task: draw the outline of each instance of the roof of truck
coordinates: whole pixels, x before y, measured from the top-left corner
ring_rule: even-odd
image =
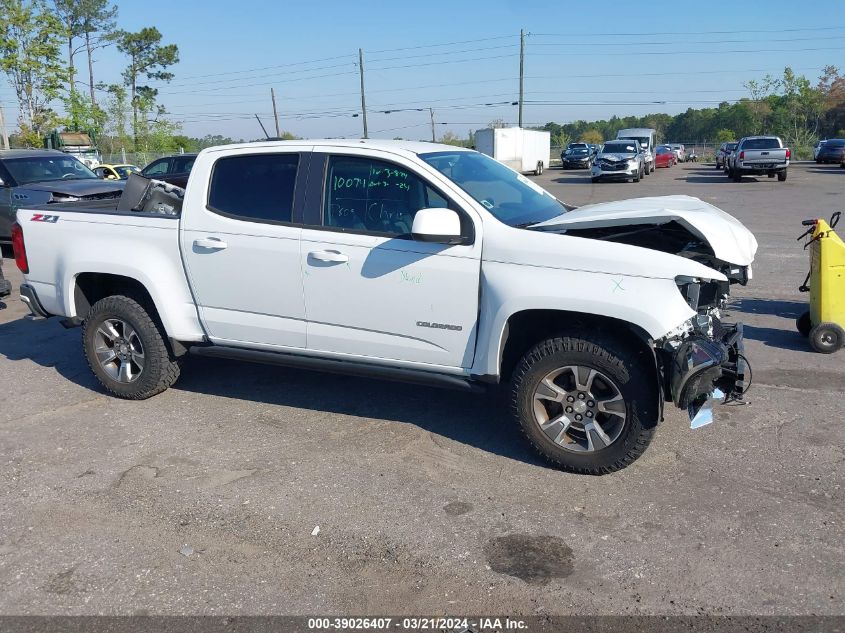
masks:
[[[316,147],[326,147],[369,148],[387,150],[395,152],[406,152],[412,154],[420,154],[444,151],[473,151],[466,148],[451,145],[420,141],[369,139],[301,139],[286,141],[260,141],[212,147],[202,151],[215,151],[233,149],[246,149],[258,147],[278,147],[310,145]]]

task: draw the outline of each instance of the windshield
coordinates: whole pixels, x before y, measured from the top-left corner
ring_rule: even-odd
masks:
[[[603,153],[637,153],[637,149],[636,145],[630,142],[608,142],[603,149]]]
[[[626,137],[630,140],[637,140],[644,149],[649,147],[650,141],[650,137]]]
[[[477,152],[454,152],[447,151],[421,154],[420,158],[452,181],[489,211],[498,220],[508,225],[521,227],[545,221],[558,216],[574,208],[562,203],[523,175],[519,174],[493,159]]]
[[[65,156],[38,156],[10,159],[5,160],[4,164],[15,181],[20,185],[55,180],[66,180],[97,179],[97,175],[76,158],[64,155]]]
[[[589,153],[589,149],[585,148],[574,148],[566,151],[566,153],[573,154],[587,154]]]
[[[121,179],[127,179],[131,173],[139,173],[140,169],[135,166],[115,166],[113,171],[116,171]]]

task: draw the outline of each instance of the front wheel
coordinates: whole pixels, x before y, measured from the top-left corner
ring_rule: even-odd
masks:
[[[511,402],[513,414],[530,442],[546,459],[565,470],[587,474],[605,474],[628,466],[644,452],[651,440],[658,417],[657,405],[658,387],[640,354],[627,347],[591,333],[584,333],[580,336],[551,338],[538,343],[523,357],[514,373]]]
[[[148,398],[165,390],[175,382],[179,375],[179,365],[172,356],[165,341],[163,330],[151,316],[151,312],[134,299],[128,296],[116,295],[102,299],[94,304],[84,322],[82,334],[84,351],[91,370],[106,389],[118,397],[138,400]]]

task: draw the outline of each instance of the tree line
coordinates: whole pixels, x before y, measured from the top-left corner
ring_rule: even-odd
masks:
[[[722,102],[715,107],[698,109],[692,108],[674,116],[660,113],[592,121],[580,120],[563,124],[550,122],[541,128],[550,131],[554,145],[565,145],[573,141],[596,143],[615,138],[619,129],[639,127],[655,129],[660,142],[690,142],[714,144],[736,140],[744,136],[763,134],[779,135],[791,148],[805,153],[819,139],[845,137],[845,79],[835,66],[826,66],[815,83],[787,67],[780,78],[768,75],[761,80],[751,80],[743,84],[750,95],[734,103]]]
[[[157,102],[158,90],[147,83],[154,80],[169,81],[175,76],[168,69],[179,61],[178,45],[162,43],[162,34],[154,27],[145,27],[133,33],[118,27],[118,9],[108,0],[0,0],[0,70],[7,78],[14,92],[19,111],[18,130],[14,137],[15,144],[24,147],[41,147],[44,136],[60,126],[73,131],[92,131],[101,138],[132,151],[155,151],[155,144],[170,143],[178,127],[163,118],[164,108]],[[112,46],[126,61],[120,83],[109,84],[98,81],[95,72],[95,51]],[[58,113],[54,107],[55,102],[64,105],[64,114]],[[103,101],[98,97],[98,93],[107,95]]]

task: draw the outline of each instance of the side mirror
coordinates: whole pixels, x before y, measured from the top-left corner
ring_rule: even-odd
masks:
[[[458,244],[461,239],[460,219],[458,213],[450,209],[444,208],[426,208],[420,210],[415,214],[412,227],[412,236],[416,241],[449,244]]]

